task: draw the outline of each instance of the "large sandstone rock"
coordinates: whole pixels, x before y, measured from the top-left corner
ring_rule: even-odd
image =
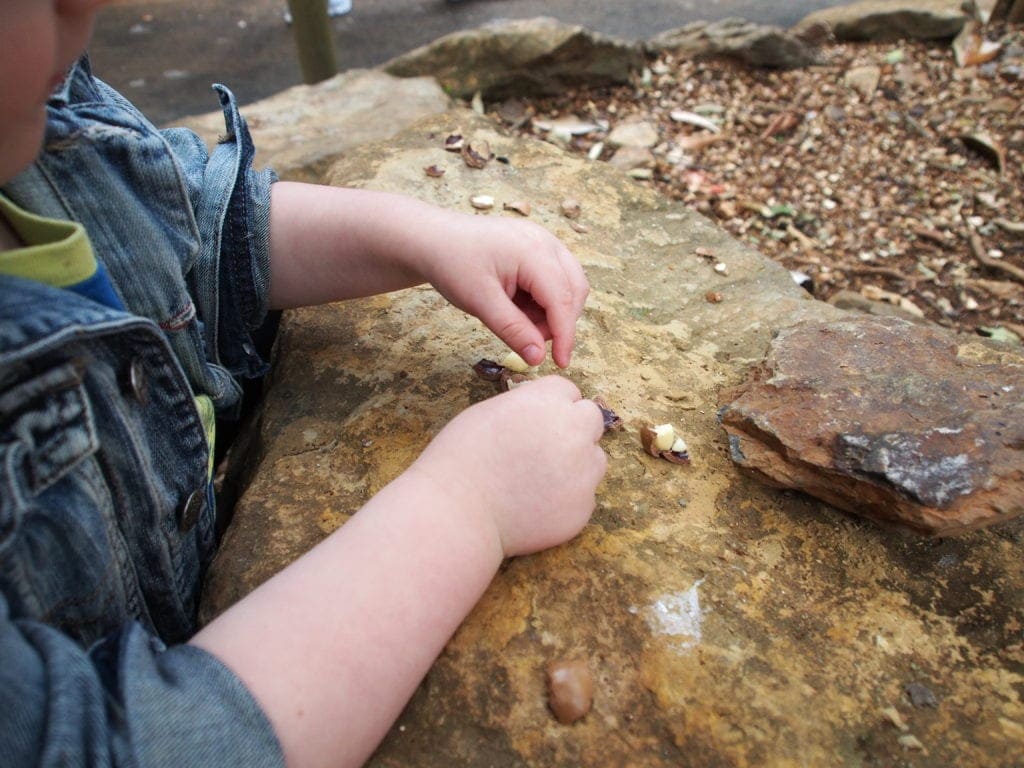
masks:
[[[563,547],[510,561],[450,643],[369,765],[374,766],[581,766],[898,765],[1013,765],[1024,731],[1022,627],[1024,623],[1024,566],[1021,529],[1004,526],[942,541],[908,540],[800,494],[774,490],[745,476],[731,461],[716,411],[721,389],[739,384],[766,353],[773,332],[802,319],[835,320],[845,313],[809,299],[781,269],[699,217],[604,165],[568,156],[549,144],[515,139],[465,110],[422,121],[391,140],[352,151],[332,169],[331,182],[404,192],[468,212],[471,194],[493,194],[497,217],[504,200],[531,200],[534,219],[563,238],[585,266],[593,287],[569,375],[588,395],[602,394],[627,424],[604,439],[610,461],[593,519],[579,537]],[[404,469],[448,419],[494,391],[469,370],[478,357],[502,355],[502,346],[477,324],[426,287],[383,296],[286,314],[261,429],[257,469],[211,573],[203,614],[214,615],[343,523],[367,498]],[[555,659],[584,659],[594,674],[594,709],[571,727],[558,724],[546,705],[545,667]],[[689,442],[693,465],[680,467],[643,453],[637,429],[646,423],[673,422]],[[440,147],[446,133],[457,126],[509,160],[476,171]],[[569,195],[582,201],[581,233],[559,214],[559,202]],[[434,163],[448,168],[443,178],[427,178],[421,169]],[[883,710],[891,706],[907,725],[904,735]],[[725,276],[714,269],[714,258],[728,266]]]
[[[950,39],[956,36],[967,20],[962,0],[863,0],[846,5],[828,8],[813,12],[797,23],[791,30],[797,34],[804,34],[815,28],[827,27],[839,41],[893,41],[901,39]]]
[[[995,522],[1024,513],[1024,355],[1008,351],[996,352],[970,336],[960,340],[942,331],[895,320],[859,316],[828,323],[814,322],[782,330],[773,342],[768,357],[749,382],[723,397],[731,401],[721,415],[736,463],[775,484],[806,491],[843,509],[931,534],[947,534]]]
[[[774,26],[756,24],[742,19],[727,19],[713,22],[697,21],[662,33],[650,39],[646,44],[647,49],[657,54],[669,52],[680,58],[695,59],[718,57],[731,58],[752,66],[785,69],[807,66],[816,63],[817,57],[814,47],[794,34]]]
[[[448,93],[466,99],[480,91],[488,101],[518,95],[556,95],[573,86],[600,86],[626,83],[644,65],[644,57],[638,44],[615,39],[549,18],[497,21],[475,29],[454,32],[427,45],[400,56],[381,66],[385,71],[400,77],[435,76]]]
[[[401,79],[376,70],[352,70],[315,85],[296,86],[261,101],[245,105],[241,110],[248,123],[257,148],[256,165],[273,167],[283,179],[318,182],[329,165],[350,148],[372,141],[386,139],[422,117],[445,111],[450,105],[450,99],[433,79],[426,77]],[[217,111],[202,115],[183,118],[175,123],[195,130],[211,147],[225,130],[223,114]]]

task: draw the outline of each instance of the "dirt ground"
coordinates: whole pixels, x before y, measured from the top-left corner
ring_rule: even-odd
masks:
[[[957,66],[949,43],[850,44],[825,46],[821,65],[788,72],[756,70],[720,62],[675,61],[670,56],[651,62],[649,77],[635,87],[577,93],[520,107],[530,116],[520,130],[551,139],[549,126],[563,120],[596,126],[566,142],[571,150],[617,163],[625,153],[608,140],[616,127],[638,121],[657,128],[658,141],[650,151],[630,152],[622,170],[715,219],[722,227],[788,268],[817,298],[854,300],[959,330],[1021,343],[1024,334],[1024,27],[987,29],[989,42],[1000,45],[997,57],[977,66]],[[875,84],[853,84],[866,71],[878,79]]]
[[[91,51],[95,73],[134,101],[152,121],[161,124],[186,115],[205,113],[218,107],[209,84],[218,81],[230,86],[242,104],[261,99],[301,82],[291,30],[284,20],[285,0],[121,0],[101,13]],[[355,0],[353,13],[331,20],[340,70],[373,66],[455,30],[476,27],[494,19],[550,16],[624,39],[644,39],[697,19],[715,19],[737,16],[764,23],[790,25],[814,9],[840,4],[841,0],[796,0],[769,2],[754,0],[644,0],[636,3],[581,0]]]

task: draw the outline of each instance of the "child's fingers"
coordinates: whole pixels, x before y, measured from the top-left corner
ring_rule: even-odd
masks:
[[[590,291],[589,283],[581,264],[565,246],[559,243],[557,251],[559,260],[565,270],[574,298],[574,306],[577,318],[582,314],[583,308]]]
[[[604,418],[600,408],[594,401],[587,399],[583,399],[573,405],[573,407],[579,409],[587,429],[587,433],[595,444],[603,437],[604,431]]]
[[[487,327],[530,365],[541,365],[545,355],[545,337],[538,325],[499,288],[496,286],[480,300],[480,311],[475,313]]]
[[[576,384],[567,378],[559,375],[547,375],[540,378],[532,380],[522,386],[525,391],[527,385],[534,395],[538,394],[575,404],[583,400],[582,394]],[[522,388],[517,387],[514,391],[518,391]]]
[[[575,339],[575,329],[581,302],[579,287],[571,280],[560,259],[547,262],[536,272],[525,275],[523,288],[544,311],[552,342],[552,356],[556,364],[564,368],[569,364]]]
[[[575,341],[576,323],[582,313],[590,288],[584,272],[578,261],[564,245],[559,242],[555,245],[556,259],[563,272],[565,287],[569,294],[569,300],[564,310],[558,304],[551,308],[556,315],[553,319],[548,312],[546,318],[551,331],[552,347],[552,356],[556,363],[563,368],[569,365]]]

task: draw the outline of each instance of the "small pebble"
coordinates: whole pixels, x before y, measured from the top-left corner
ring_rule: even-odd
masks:
[[[938,700],[932,691],[926,686],[920,683],[912,682],[905,687],[905,691],[911,702],[916,708],[930,707],[935,709],[938,705]]]
[[[555,661],[548,665],[546,672],[549,696],[549,706],[558,721],[563,724],[570,724],[585,716],[591,709],[593,697],[593,679],[585,661]]]
[[[921,751],[925,749],[923,744],[921,741],[911,734],[903,734],[898,739],[899,744],[906,749]]]

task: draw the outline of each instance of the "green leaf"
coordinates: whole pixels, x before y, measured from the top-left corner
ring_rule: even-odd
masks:
[[[792,206],[788,204],[780,204],[767,208],[767,213],[765,214],[767,218],[773,218],[777,216],[793,216],[796,212]]]
[[[991,327],[980,326],[978,330],[990,338],[997,341],[1013,344],[1021,344],[1022,340],[1017,334],[1001,326]]]
[[[885,62],[889,64],[894,64],[901,63],[905,57],[904,51],[901,49],[895,49],[885,54]]]

